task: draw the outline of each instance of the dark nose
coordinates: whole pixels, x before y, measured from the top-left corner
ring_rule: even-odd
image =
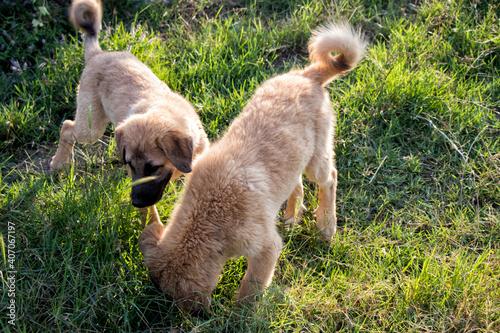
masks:
[[[151,206],[155,204],[160,200],[162,192],[158,186],[153,186],[153,184],[143,183],[145,184],[140,184],[132,187],[131,195],[132,203],[135,207],[140,208]]]
[[[147,207],[152,205],[154,204],[149,204],[140,198],[139,198],[132,196],[132,203],[134,207],[138,208],[142,208]]]

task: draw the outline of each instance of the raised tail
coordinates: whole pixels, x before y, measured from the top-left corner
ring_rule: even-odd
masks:
[[[69,12],[69,17],[74,26],[84,32],[85,44],[84,48],[85,52],[85,60],[86,62],[95,55],[102,52],[102,51],[99,45],[98,36],[101,28],[102,12],[101,0],[73,0]]]
[[[337,23],[332,22],[315,30],[309,42],[309,55],[312,64],[304,69],[303,75],[321,83],[325,85],[337,76],[345,73],[353,69],[362,58],[367,45],[367,42],[359,30],[357,31],[349,24],[345,22]],[[330,53],[336,52],[340,54],[334,56]]]

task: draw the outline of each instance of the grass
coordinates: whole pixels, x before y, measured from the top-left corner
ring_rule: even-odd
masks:
[[[116,154],[111,127],[104,139],[91,147],[78,146],[76,166],[66,175],[51,175],[46,171],[63,119],[74,117],[76,89],[83,66],[83,50],[79,35],[67,22],[63,1],[32,0],[1,3],[0,69],[0,208],[2,241],[1,324],[3,331],[77,331],[278,332],[374,332],[496,332],[500,330],[500,107],[500,49],[498,1],[294,1],[290,0],[270,1],[103,1],[105,13],[101,43],[104,50],[129,50],[147,64],[161,79],[196,106],[211,141],[220,137],[257,88],[267,78],[307,64],[307,43],[311,30],[332,18],[344,17],[364,30],[371,41],[365,59],[352,73],[328,85],[338,118],[336,149],[339,177],[338,200],[339,231],[331,244],[321,240],[311,216],[317,203],[314,184],[306,183],[306,202],[309,208],[302,225],[291,229],[278,219],[278,228],[286,245],[277,267],[273,283],[255,306],[239,309],[232,300],[247,266],[243,257],[228,261],[213,297],[212,314],[202,319],[179,311],[168,298],[156,292],[149,280],[137,242],[141,229],[138,214],[129,201],[130,181]],[[182,181],[170,185],[158,207],[162,218],[166,222],[183,185]],[[17,271],[15,288],[16,326],[8,324],[9,265],[14,264]],[[9,226],[15,225],[15,261],[9,261]]]

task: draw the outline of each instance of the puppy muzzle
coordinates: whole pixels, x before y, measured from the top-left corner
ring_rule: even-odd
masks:
[[[149,181],[144,183],[139,184],[132,187],[131,196],[133,206],[140,208],[148,207],[156,204],[161,198],[164,190],[172,175],[171,173],[162,179]]]

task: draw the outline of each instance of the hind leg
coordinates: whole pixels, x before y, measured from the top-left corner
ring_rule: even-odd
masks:
[[[292,193],[287,200],[287,204],[284,216],[286,223],[291,223],[292,225],[295,223],[300,223],[302,215],[306,211],[306,207],[303,204],[303,194],[302,175],[300,175],[297,183]]]
[[[306,174],[309,179],[319,185],[319,189],[318,198],[319,204],[315,212],[317,225],[325,237],[331,239],[336,232],[337,225],[336,210],[337,169],[334,166],[334,155],[332,141],[333,126],[331,126],[332,122],[324,120],[322,128],[318,132],[316,143],[315,151],[306,169]]]
[[[319,184],[319,189],[318,198],[319,204],[315,212],[316,219],[318,227],[322,232],[324,236],[331,239],[336,232],[337,227],[336,206],[337,171],[333,166],[331,172],[331,176],[328,181],[322,184]]]
[[[318,228],[320,229],[325,237],[331,239],[336,232],[337,227],[336,208],[337,171],[336,168],[331,165],[331,166],[322,170],[314,175],[306,170],[307,177],[319,185],[318,201],[319,201],[318,206],[314,212],[316,219]]]
[[[73,133],[75,124],[72,120],[65,120],[61,128],[59,144],[56,153],[51,160],[50,167],[52,171],[56,172],[68,167],[72,160],[74,144],[75,142]]]
[[[60,136],[59,145],[55,155],[52,159],[50,166],[52,171],[56,172],[68,167],[72,161],[74,144],[77,142],[84,143],[93,143],[99,139],[104,133],[109,120],[98,103],[90,104],[84,104],[84,108],[79,107],[76,114],[75,121],[67,120],[64,121],[61,129]],[[89,125],[89,117],[90,119],[90,128]]]

